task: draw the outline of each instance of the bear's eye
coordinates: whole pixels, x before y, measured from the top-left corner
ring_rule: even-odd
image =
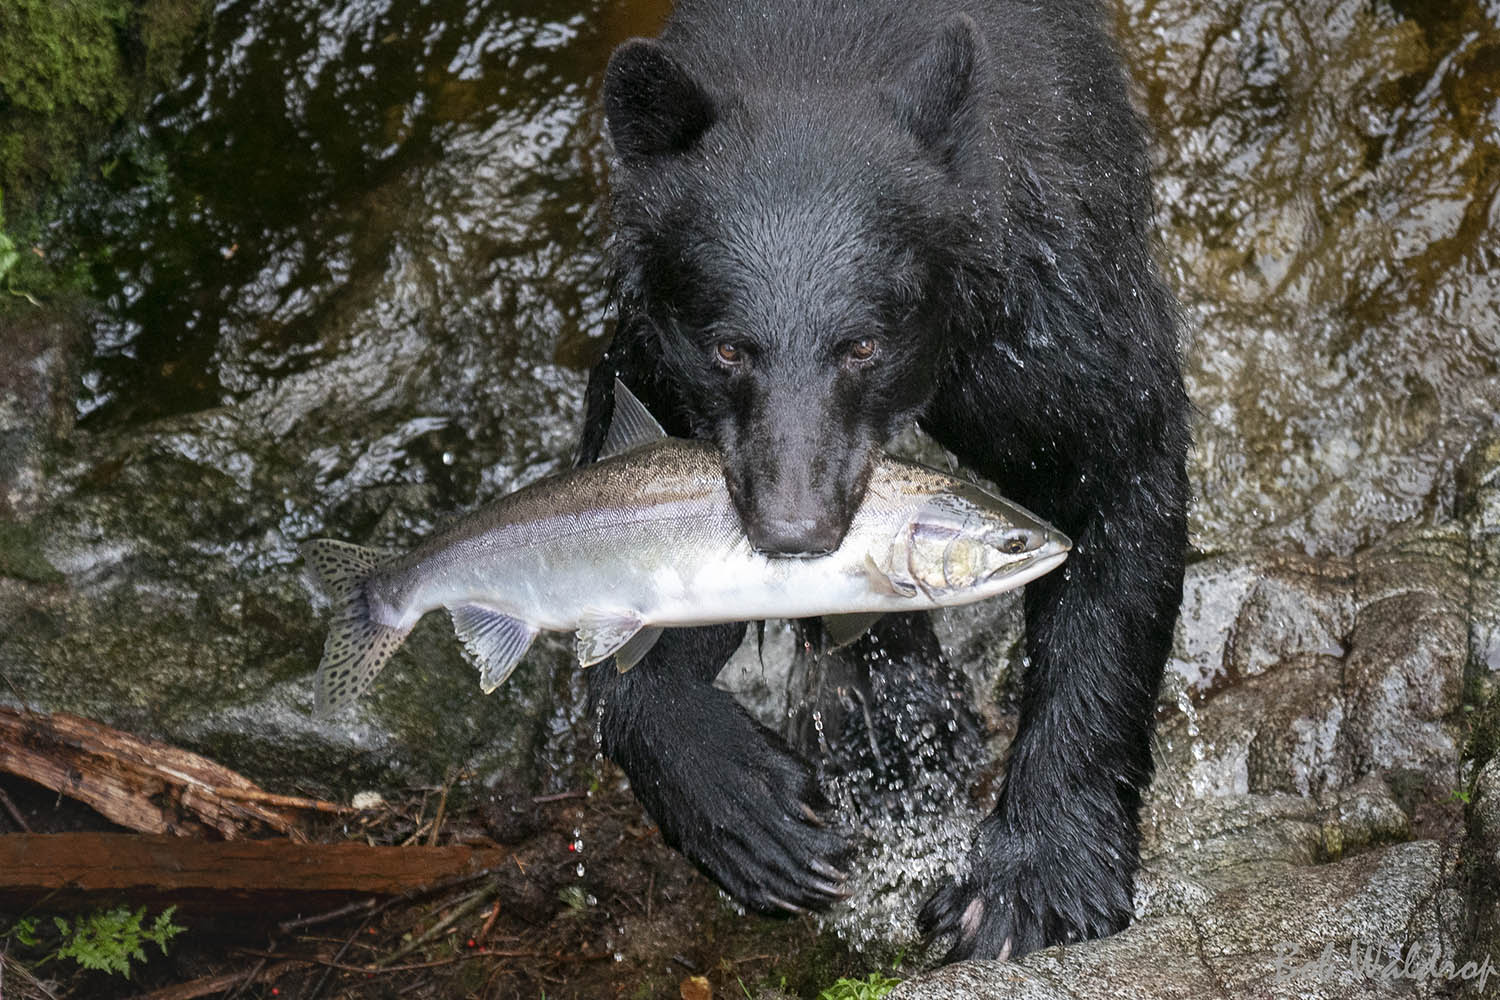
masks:
[[[847,355],[850,360],[857,363],[862,363],[871,360],[876,355],[878,348],[876,340],[870,337],[865,337],[851,343],[847,349]]]
[[[729,342],[720,342],[715,347],[715,355],[720,363],[730,366],[739,366],[745,359],[745,351],[737,345]]]

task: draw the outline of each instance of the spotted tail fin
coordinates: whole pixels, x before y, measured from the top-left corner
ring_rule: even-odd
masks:
[[[379,624],[370,617],[365,586],[370,576],[385,559],[377,550],[328,539],[315,539],[304,544],[301,550],[305,560],[313,568],[334,610],[316,680],[316,713],[323,717],[349,706],[368,687],[404,640],[406,632]]]

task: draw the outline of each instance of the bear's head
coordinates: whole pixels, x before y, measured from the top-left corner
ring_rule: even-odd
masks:
[[[932,397],[944,366],[955,362],[949,339],[965,297],[962,261],[977,232],[977,190],[964,182],[982,148],[982,43],[972,22],[959,15],[943,26],[907,65],[866,86],[799,83],[770,91],[691,71],[661,42],[639,39],[621,45],[610,60],[604,87],[605,112],[615,149],[615,252],[623,322],[647,324],[695,434],[718,444],[724,456],[726,479],[748,537],[758,550],[777,555],[817,555],[838,547],[860,502],[878,446],[917,417]]]

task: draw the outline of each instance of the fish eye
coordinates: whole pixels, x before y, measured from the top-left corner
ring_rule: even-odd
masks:
[[[1028,548],[1028,537],[1023,533],[1012,533],[1004,538],[1001,544],[1001,549],[1005,554],[1016,555],[1024,553]]]
[[[742,364],[747,356],[745,350],[738,345],[724,340],[715,345],[715,355],[720,364],[732,367]]]

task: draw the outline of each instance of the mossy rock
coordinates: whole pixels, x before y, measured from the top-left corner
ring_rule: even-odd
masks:
[[[154,90],[170,81],[206,10],[204,0],[11,0],[0,6],[0,118],[7,124],[0,136],[0,189],[6,196],[13,231],[27,235],[39,206],[51,191],[76,177],[92,150],[124,116],[138,109]]]
[[[36,583],[51,584],[62,583],[65,577],[42,555],[41,540],[30,526],[12,522],[0,521],[0,575]]]

